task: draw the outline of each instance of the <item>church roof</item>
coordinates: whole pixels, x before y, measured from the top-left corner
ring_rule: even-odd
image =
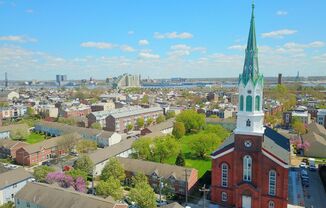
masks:
[[[288,164],[290,163],[289,158],[290,147],[290,143],[289,139],[272,129],[268,127],[265,127],[264,138],[262,145],[262,148],[267,151],[275,157],[276,157],[282,161],[283,163]],[[235,146],[235,143],[234,134],[232,134],[222,143],[220,147],[215,150],[211,155],[213,157],[218,155],[229,150]]]

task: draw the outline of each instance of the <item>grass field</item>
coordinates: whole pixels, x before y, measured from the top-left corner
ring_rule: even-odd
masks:
[[[45,136],[40,134],[38,134],[34,132],[33,132],[26,138],[26,142],[30,144],[34,144],[42,141],[45,139]]]
[[[186,167],[189,167],[194,168],[198,170],[198,178],[199,178],[204,175],[206,171],[211,169],[211,159],[203,159],[195,158],[191,153],[189,146],[190,138],[194,135],[190,135],[182,137],[180,140],[179,140],[183,154],[185,155]],[[176,157],[171,157],[165,162],[171,164],[175,164]]]

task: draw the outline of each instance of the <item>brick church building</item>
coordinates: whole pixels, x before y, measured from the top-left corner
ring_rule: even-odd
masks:
[[[289,155],[290,147],[289,140],[273,130],[263,125],[264,118],[263,105],[263,90],[264,80],[263,75],[259,72],[258,59],[258,52],[256,40],[254,9],[253,3],[249,35],[247,45],[245,52],[245,61],[242,74],[240,74],[238,83],[239,93],[239,103],[237,117],[237,127],[229,138],[216,150],[211,154],[212,160],[211,200],[223,207],[250,208],[287,208]]]

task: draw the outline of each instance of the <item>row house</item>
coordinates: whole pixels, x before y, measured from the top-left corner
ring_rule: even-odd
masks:
[[[56,137],[49,139],[45,140],[41,142],[34,144],[27,145],[20,148],[16,151],[16,159],[15,159],[18,164],[25,165],[41,164],[43,162],[62,155],[66,153],[65,152],[62,148],[57,145],[64,136],[58,136],[60,137]],[[79,137],[81,136],[76,133],[72,135],[77,138],[81,138]]]
[[[111,110],[115,108],[115,103],[110,100],[106,102],[96,103],[91,105],[91,110],[92,112],[103,111],[107,111]]]
[[[173,129],[175,121],[175,119],[173,118],[171,119],[169,119],[158,124],[147,127],[141,130],[141,135],[143,136],[145,135],[149,137],[164,136],[162,135],[172,134]]]
[[[60,123],[54,122],[42,121],[35,125],[34,131],[41,133],[43,133],[50,136],[60,136],[66,134],[73,133],[77,133],[81,135],[83,139],[91,140],[96,142],[99,147],[104,147],[112,145],[117,143],[121,141],[122,137],[121,134],[112,131],[108,131],[95,129],[87,128],[72,126]]]
[[[19,105],[15,106],[4,107],[0,108],[0,112],[2,119],[13,119],[22,117],[26,115],[27,111],[27,106]]]
[[[10,158],[15,159],[16,157],[16,151],[22,147],[23,147],[29,144],[20,141],[16,141],[9,139],[1,139],[0,142],[0,158]]]
[[[81,105],[79,106],[74,106],[67,108],[63,109],[61,113],[62,116],[66,118],[71,117],[86,116],[92,112],[91,109],[91,107],[86,105]]]
[[[121,133],[126,132],[127,128],[125,128],[129,125],[133,125],[134,128],[138,128],[137,123],[138,118],[143,118],[145,123],[145,125],[148,119],[152,119],[155,124],[155,122],[157,117],[161,115],[163,115],[163,109],[160,107],[155,107],[145,108],[137,107],[135,108],[125,108],[118,112],[112,113],[106,118],[106,125],[105,129],[111,131],[119,132]]]
[[[187,192],[191,192],[195,186],[197,182],[198,178],[198,170],[191,168],[187,168],[179,166],[159,163],[149,161],[145,161],[136,159],[117,157],[118,160],[124,168],[126,173],[126,183],[129,183],[131,178],[137,174],[137,173],[141,173],[145,174],[148,178],[150,184],[157,192],[159,189],[160,180],[161,181],[169,182],[172,187],[175,194],[181,195],[185,195],[187,189]]]
[[[39,114],[42,115],[44,115],[44,117],[57,118],[59,115],[59,109],[52,104],[49,104],[45,105],[40,105],[34,106],[35,111]]]

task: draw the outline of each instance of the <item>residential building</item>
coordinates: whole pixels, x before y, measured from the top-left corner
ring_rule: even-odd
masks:
[[[310,124],[311,122],[311,116],[307,109],[307,107],[303,106],[299,106],[293,111],[292,112],[292,117],[295,118],[299,119],[299,120],[305,124]]]
[[[304,148],[304,156],[309,157],[311,157],[326,158],[326,129],[321,125],[315,122],[311,122],[307,127],[307,133],[301,136],[304,144],[305,144],[306,148]]]
[[[167,120],[155,125],[150,126],[145,128],[141,130],[141,135],[149,137],[164,136],[162,135],[172,134],[173,129],[175,121],[175,119],[173,118],[168,120]]]
[[[110,100],[111,101],[96,103],[97,104],[92,104],[91,107],[91,111],[93,112],[104,111],[108,111],[114,109],[115,109],[115,103]]]
[[[155,124],[156,119],[158,116],[163,114],[163,109],[160,107],[158,107],[142,108],[138,106],[133,106],[135,107],[129,107],[117,109],[118,111],[111,113],[110,114],[106,119],[106,125],[105,129],[111,131],[113,131],[121,133],[126,132],[127,128],[126,130],[127,125],[133,125],[133,127],[137,129],[138,128],[137,123],[137,119],[139,118],[143,118],[145,122],[145,125],[148,119],[152,119]]]
[[[52,104],[49,104],[45,105],[38,105],[34,107],[35,110],[38,114],[43,115],[44,115],[45,118],[49,117],[52,118],[57,118],[59,115],[59,109]]]
[[[231,136],[224,141],[222,145],[215,150],[211,155],[212,159],[211,196],[211,201],[225,207],[259,208],[263,207],[274,208],[286,208],[288,197],[288,176],[290,143],[288,139],[275,131],[263,125],[264,115],[262,103],[263,97],[263,86],[264,80],[263,75],[259,72],[258,59],[258,52],[256,40],[254,12],[254,5],[253,3],[249,36],[245,56],[245,60],[243,72],[239,77],[238,88],[240,96],[237,117],[237,125]]]
[[[0,102],[7,102],[19,99],[19,93],[18,93],[14,91],[5,90],[1,90],[3,91],[0,91]]]
[[[317,121],[317,123],[325,127],[323,128],[326,128],[326,109],[318,109],[316,121]]]
[[[14,202],[14,198],[18,191],[19,191],[29,182],[34,180],[32,174],[28,172],[23,168],[16,168],[18,169],[10,170],[5,170],[5,172],[0,172],[0,206],[9,202]]]
[[[124,74],[120,76],[119,76],[115,84],[114,85],[115,88],[119,88],[123,89],[133,87],[140,87],[140,75],[136,75]]]
[[[47,161],[62,155],[66,153],[65,152],[62,147],[59,147],[59,143],[62,138],[66,136],[59,136],[49,139],[48,139],[38,143],[26,145],[16,150],[16,159],[15,159],[18,164],[25,165],[41,164],[42,162]],[[70,135],[78,139],[81,139],[81,135],[80,135],[76,133],[73,133]]]
[[[127,158],[117,157],[119,161],[125,169],[127,179],[126,182],[130,181],[131,177],[139,173],[143,173],[148,177],[150,185],[157,191],[159,187],[159,183],[160,179],[168,181],[174,189],[175,194],[185,195],[187,188],[189,193],[196,183],[198,179],[198,170],[191,168],[187,168],[179,166],[159,163],[134,159]]]
[[[47,208],[89,208],[93,207],[100,208],[126,208],[129,206],[126,204],[121,204],[117,202],[110,199],[105,199],[91,195],[83,193],[68,189],[62,188],[54,185],[32,182],[34,183],[29,183],[16,194],[15,199],[15,207],[18,208],[40,208],[38,207]]]
[[[19,105],[14,105],[16,106],[2,107],[0,109],[0,113],[2,117],[2,119],[14,119],[22,117],[26,115],[27,111],[27,106]]]
[[[89,115],[92,111],[91,112],[91,107],[87,105],[80,104],[79,106],[75,106],[67,107],[63,109],[60,111],[60,115],[66,118],[71,117],[81,117]]]
[[[72,126],[56,122],[52,122],[42,121],[41,122],[35,125],[34,131],[38,132],[43,133],[50,136],[58,136],[71,133],[76,133],[81,134],[82,138],[90,140],[95,141],[99,147],[103,147],[112,145],[117,143],[121,141],[122,137],[120,136],[122,135],[112,131],[107,131],[95,129],[87,128]]]
[[[88,155],[92,161],[94,165],[93,176],[97,176],[101,175],[103,169],[110,158],[118,156],[121,157],[128,157],[131,155],[132,151],[132,146],[133,142],[137,139],[133,138],[129,138],[111,146],[103,148],[104,149],[99,149],[89,154]]]
[[[0,139],[0,158],[10,158],[15,159],[16,157],[16,151],[20,148],[24,146],[29,145],[27,143],[19,141],[15,141],[10,139]]]

